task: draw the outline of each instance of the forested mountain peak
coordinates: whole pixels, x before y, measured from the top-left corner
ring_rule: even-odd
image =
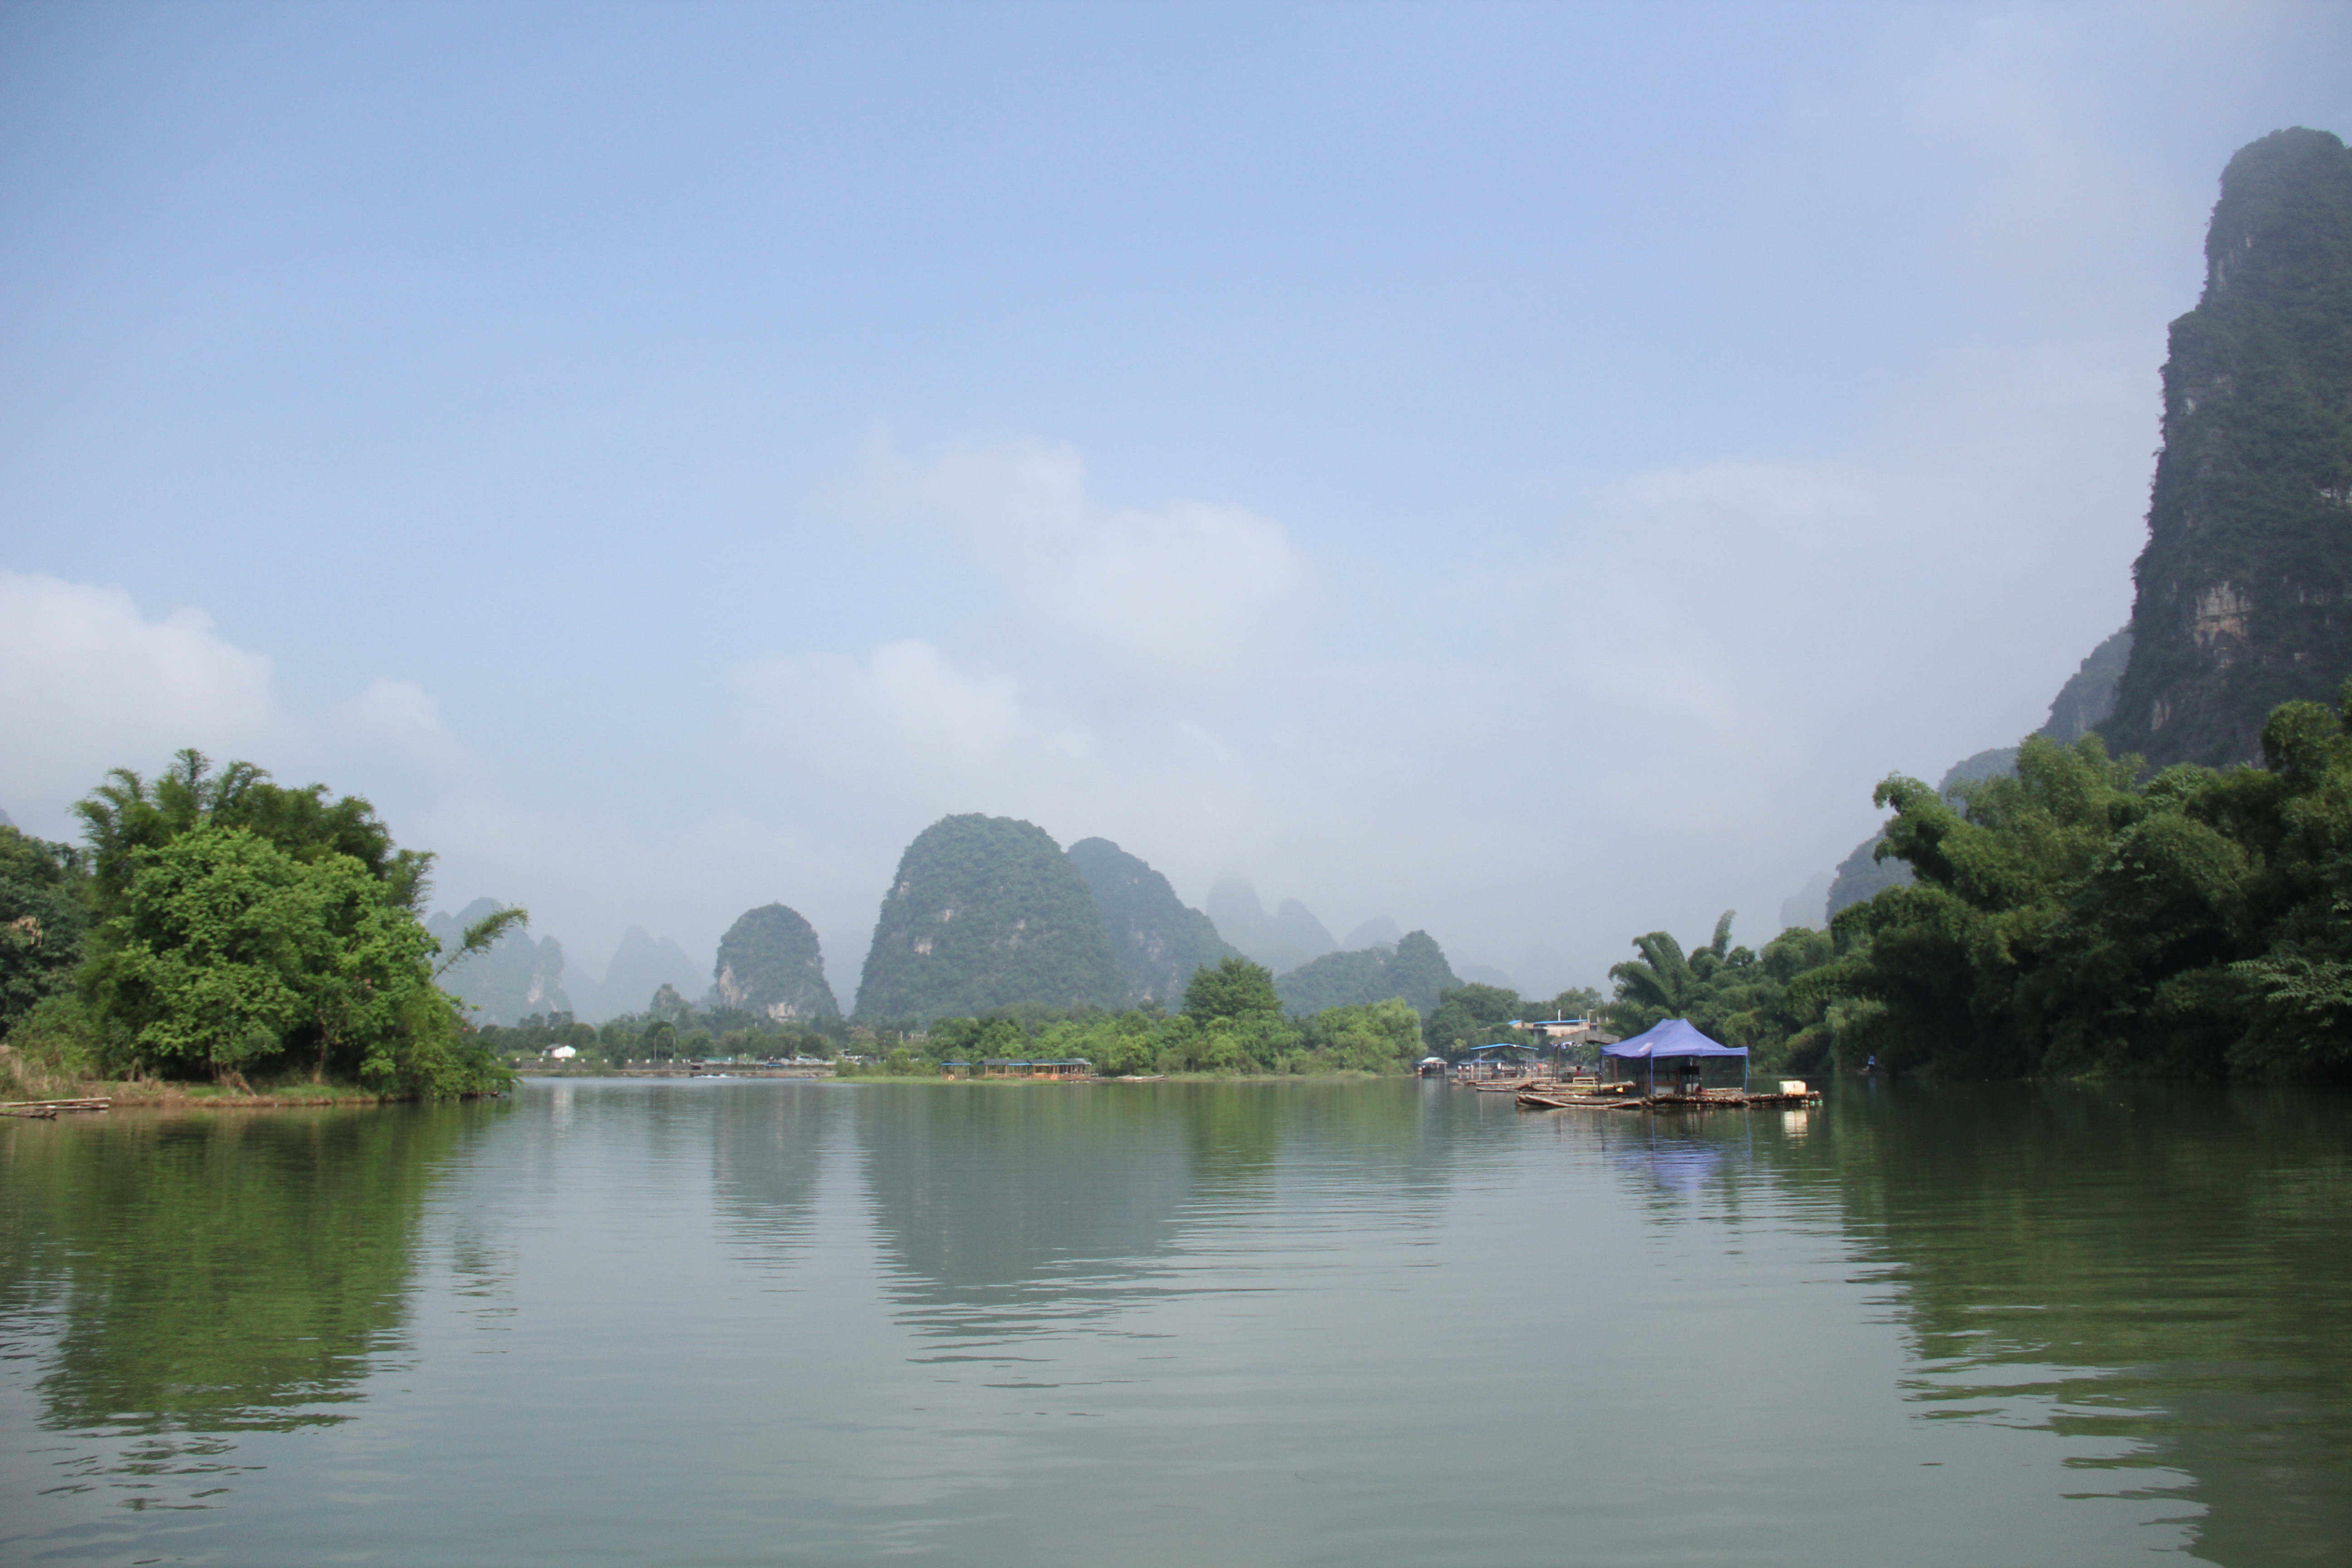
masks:
[[[860,1018],[926,1021],[943,1016],[971,1016],[1023,1002],[1118,1008],[1128,994],[1087,881],[1048,833],[1028,822],[967,813],[940,819],[910,843],[883,899],[856,1005]]]
[[[1129,1001],[1177,1002],[1197,968],[1213,965],[1233,952],[1206,914],[1183,905],[1165,876],[1106,837],[1090,837],[1073,844],[1066,854],[1087,885],[1109,940]]]
[[[745,911],[733,924],[719,944],[710,1002],[716,1006],[756,1012],[778,1022],[805,1022],[838,1016],[838,1005],[824,974],[818,935],[809,922],[796,911],[779,902]]]
[[[2274,132],[2242,149],[2227,166],[2207,235],[2207,280],[2197,308],[2172,323],[2163,378],[2163,439],[2151,493],[2147,542],[2135,567],[2133,642],[2112,717],[2100,728],[2114,752],[2141,752],[2154,764],[2258,763],[2262,725],[2279,702],[2329,698],[2352,660],[2352,151],[2332,133],[2299,128]]]

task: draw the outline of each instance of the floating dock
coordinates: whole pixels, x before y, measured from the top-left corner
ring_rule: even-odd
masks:
[[[1541,1110],[1580,1108],[1612,1110],[1697,1110],[1809,1107],[1822,1102],[1821,1091],[1809,1089],[1770,1092],[1733,1089],[1709,1089],[1692,1094],[1673,1093],[1650,1096],[1546,1089],[1524,1089],[1515,1101],[1522,1109]]]

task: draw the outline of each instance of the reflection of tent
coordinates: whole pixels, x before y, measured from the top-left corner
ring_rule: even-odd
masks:
[[[1747,1048],[1721,1045],[1706,1037],[1686,1020],[1676,1018],[1664,1021],[1634,1037],[1601,1047],[1602,1056],[1648,1062],[1650,1092],[1654,1093],[1655,1064],[1661,1058],[1741,1058],[1743,1068],[1742,1088],[1746,1086]]]

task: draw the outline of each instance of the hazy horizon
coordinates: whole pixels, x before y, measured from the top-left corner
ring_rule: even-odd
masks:
[[[1784,902],[1872,830],[1871,787],[2017,740],[2129,606],[2158,428],[2167,323],[2197,302],[2204,226],[2230,153],[2283,125],[2352,132],[2352,12],[2330,5],[1826,6],[299,6],[13,4],[0,11],[0,805],[28,833],[73,837],[69,805],[115,764],[154,772],[183,744],[373,800],[402,842],[439,853],[435,908],[521,902],[579,969],[599,972],[632,924],[705,962],[742,910],[781,900],[813,921],[845,1006],[899,851],[940,816],[973,810],[1118,842],[1198,906],[1227,874],[1344,933],[1378,916],[1433,934],[1458,966],[1557,954],[1560,983],[1597,984],[1638,932],[1773,934]]]

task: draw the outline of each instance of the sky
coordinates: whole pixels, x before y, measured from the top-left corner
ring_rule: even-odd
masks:
[[[116,765],[152,773],[185,744],[372,800],[403,843],[437,852],[436,903],[520,902],[591,979],[633,923],[706,961],[740,911],[779,900],[812,919],[845,1004],[899,852],[940,816],[979,811],[1119,842],[1198,904],[1221,875],[1307,903],[1337,932],[1382,914],[1538,988],[1595,983],[1651,929],[1702,941],[1724,909],[1760,945],[1788,899],[1873,830],[1873,785],[2017,740],[2093,647],[2127,617],[2155,447],[2167,323],[2197,301],[2204,223],[2232,151],[2293,123],[2352,134],[2352,8],[2332,4],[1903,5],[0,5],[0,807],[27,832],[72,837],[71,804]]]

